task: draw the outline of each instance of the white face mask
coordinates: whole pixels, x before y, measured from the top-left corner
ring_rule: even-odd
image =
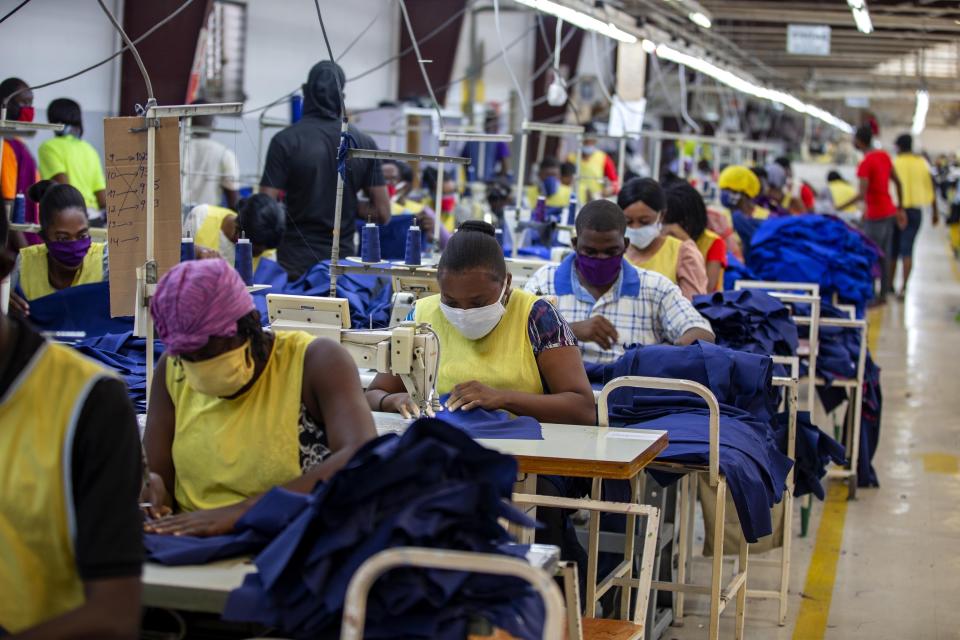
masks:
[[[625,234],[632,245],[641,250],[646,248],[661,234],[661,224],[658,222],[656,223],[636,228],[627,228]]]
[[[470,340],[478,340],[489,334],[498,324],[506,311],[502,301],[507,287],[506,281],[500,295],[495,303],[483,307],[468,309],[453,308],[441,302],[440,307],[446,319],[465,337]]]

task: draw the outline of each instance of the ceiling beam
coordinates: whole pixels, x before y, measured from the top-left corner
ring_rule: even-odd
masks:
[[[745,22],[754,22],[784,24],[819,24],[849,26],[853,21],[850,10],[831,10],[824,8],[806,11],[794,9],[792,3],[789,8],[781,6],[765,5],[761,7],[753,3],[735,2],[725,2],[713,9],[713,19],[721,25],[723,21],[738,20]],[[928,31],[933,30],[960,34],[960,25],[951,19],[931,19],[924,17],[898,16],[883,14],[874,15],[871,11],[871,18],[875,29],[892,29],[900,31]]]

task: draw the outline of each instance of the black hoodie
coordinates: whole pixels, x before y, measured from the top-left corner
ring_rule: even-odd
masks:
[[[341,89],[346,83],[343,71],[334,62],[324,61],[313,66],[304,85],[304,110],[302,119],[274,136],[268,150],[261,185],[285,191],[288,214],[288,224],[278,251],[279,262],[292,278],[297,278],[319,261],[330,259],[336,197],[337,171],[336,158],[340,134]],[[340,248],[341,256],[355,255],[353,237],[356,229],[357,191],[384,184],[379,161],[356,159],[348,162],[346,181],[344,185]],[[360,148],[377,149],[373,139],[351,126],[349,130]]]

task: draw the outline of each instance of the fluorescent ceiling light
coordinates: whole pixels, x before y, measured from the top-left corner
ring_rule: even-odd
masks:
[[[927,113],[929,108],[929,93],[925,90],[918,90],[916,93],[916,103],[912,126],[912,134],[916,136],[922,133],[925,127]]]
[[[865,0],[846,0],[852,12],[855,23],[859,31],[866,34],[873,33],[873,28],[872,21],[869,15]]]
[[[795,111],[818,119],[847,133],[853,133],[853,127],[848,123],[818,107],[803,102],[791,94],[761,86],[702,59],[661,44],[654,49],[657,56],[695,70],[716,80],[739,92],[780,104]],[[646,49],[646,40],[642,45]]]
[[[611,22],[605,22],[593,16],[583,12],[550,0],[515,0],[516,2],[551,15],[585,30],[593,31],[621,42],[632,44],[638,41],[637,37],[617,27]]]
[[[700,11],[688,13],[688,18],[694,23],[701,27],[707,29],[711,29],[712,23],[709,17]]]

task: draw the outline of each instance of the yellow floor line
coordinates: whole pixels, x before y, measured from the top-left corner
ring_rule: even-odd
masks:
[[[796,640],[822,640],[825,634],[830,610],[835,581],[837,564],[841,549],[848,501],[848,491],[846,483],[833,482],[829,485],[821,519],[802,596],[802,600],[792,638]]]
[[[960,456],[946,453],[926,453],[921,456],[925,473],[937,473],[954,475],[960,473]]]
[[[869,352],[876,357],[878,343],[879,339],[880,329],[884,318],[886,305],[882,305],[867,310],[868,330],[867,339]]]

